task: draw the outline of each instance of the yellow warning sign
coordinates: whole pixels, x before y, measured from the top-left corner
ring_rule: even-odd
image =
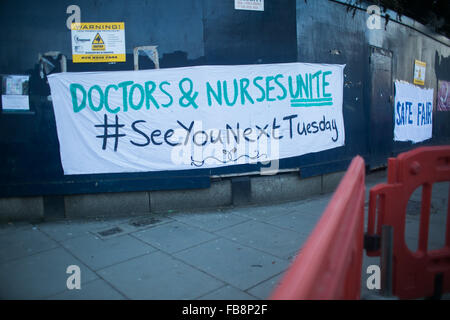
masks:
[[[95,51],[104,51],[106,48],[104,42],[99,33],[97,33],[92,42],[92,50]]]
[[[415,60],[414,78],[413,83],[415,84],[422,85],[426,84],[425,83],[426,63],[419,60]]]
[[[73,23],[71,26],[72,48],[72,58],[74,63],[117,62],[125,62],[126,58],[125,43],[125,28],[123,22],[103,22],[101,23],[93,22],[87,23]]]
[[[100,30],[104,31],[119,30],[124,30],[124,23],[122,22],[119,22],[115,23],[72,23],[71,26],[71,30],[79,30],[90,31],[94,30],[96,31]]]
[[[104,44],[104,42],[99,33],[97,33],[92,43],[95,44]]]

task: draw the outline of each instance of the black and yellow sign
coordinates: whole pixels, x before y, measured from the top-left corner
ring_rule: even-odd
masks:
[[[89,23],[73,23],[71,27],[72,43],[72,58],[74,63],[99,62],[122,62],[126,61],[124,22],[101,23],[91,22]]]
[[[414,78],[413,82],[414,84],[423,85],[425,84],[426,63],[426,62],[415,60]]]
[[[97,51],[103,51],[107,48],[106,47],[104,43],[104,42],[99,33],[97,33],[92,42],[92,50]]]

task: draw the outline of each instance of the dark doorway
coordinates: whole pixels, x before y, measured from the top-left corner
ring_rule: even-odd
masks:
[[[393,143],[393,103],[392,80],[392,52],[381,48],[374,47],[370,47],[370,58],[369,62],[370,78],[370,96],[369,117],[370,121],[369,134],[370,168],[373,169],[387,165],[387,159],[391,154]]]

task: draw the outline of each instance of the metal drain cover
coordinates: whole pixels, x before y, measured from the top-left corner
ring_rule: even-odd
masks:
[[[162,220],[152,217],[144,217],[146,218],[142,218],[134,220],[129,222],[129,224],[135,227],[141,227],[149,225],[155,224],[161,221]]]
[[[124,232],[123,231],[121,228],[117,227],[113,227],[102,231],[97,232],[100,236],[105,237],[113,235],[120,233]]]

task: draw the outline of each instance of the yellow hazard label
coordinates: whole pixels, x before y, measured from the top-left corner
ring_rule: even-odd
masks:
[[[72,56],[74,64],[75,63],[83,63],[83,62],[87,63],[92,62],[90,63],[107,62],[125,62],[126,60],[126,55],[124,54],[75,54]]]
[[[109,30],[124,30],[124,22],[117,22],[115,23],[72,23],[71,26],[71,30]]]
[[[415,63],[416,65],[426,67],[426,62],[421,61],[419,60],[415,60]]]
[[[105,51],[106,49],[105,45],[103,44],[98,44],[100,45],[93,44],[92,46],[92,50],[95,51]]]
[[[106,48],[105,44],[99,33],[97,33],[92,42],[92,50],[95,51],[104,51]]]
[[[424,85],[425,83],[426,64],[427,63],[419,60],[415,60],[415,66],[413,83],[416,84],[420,85]]]
[[[92,42],[92,44],[104,44],[104,42],[99,33],[97,33]]]

